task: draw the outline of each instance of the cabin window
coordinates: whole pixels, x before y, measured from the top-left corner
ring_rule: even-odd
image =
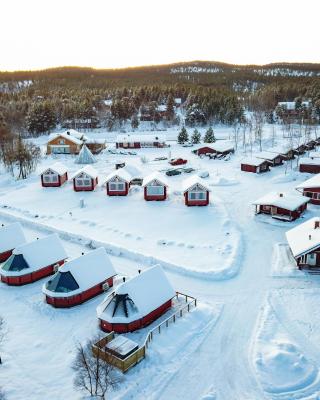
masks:
[[[58,271],[53,277],[53,278],[48,281],[46,285],[46,289],[51,291],[53,292],[64,293],[72,291],[79,289],[79,285],[78,284],[71,273],[69,271],[65,272],[62,272]]]
[[[6,271],[16,271],[16,272],[29,268],[29,267],[24,258],[22,254],[13,254],[15,255],[11,255],[7,261],[2,265],[2,269]]]
[[[202,192],[204,191],[200,192],[189,192],[188,195],[189,200],[205,200],[206,198],[206,192]]]
[[[319,200],[320,198],[320,193],[314,192],[312,198],[316,200]]]
[[[264,205],[262,208],[266,211],[270,211],[271,210],[271,206],[269,205]]]
[[[58,176],[55,174],[51,172],[47,172],[44,176],[43,174],[43,181],[46,183],[57,183],[58,181]]]
[[[65,143],[64,139],[60,139],[62,140],[59,140],[59,144],[62,145],[66,144]]]
[[[306,197],[312,198],[313,196],[313,192],[305,191],[304,194]]]
[[[147,186],[147,194],[152,196],[159,195],[164,195],[164,187],[159,185],[154,185],[156,186]]]
[[[112,191],[125,191],[125,183],[123,182],[112,182],[110,183],[109,184],[109,190]]]
[[[76,186],[81,186],[86,187],[91,186],[91,179],[87,178],[77,178],[76,181]]]

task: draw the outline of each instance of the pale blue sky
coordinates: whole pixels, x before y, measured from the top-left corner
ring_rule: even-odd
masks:
[[[236,63],[255,63],[259,64],[280,61],[320,62],[320,47],[319,28],[320,0],[218,0],[87,0],[0,0],[0,70],[35,69],[55,66],[74,65],[106,68],[166,63],[193,60],[212,60]]]

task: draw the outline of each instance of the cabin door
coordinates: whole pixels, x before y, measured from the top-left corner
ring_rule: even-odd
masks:
[[[317,257],[315,253],[310,253],[312,254],[308,254],[307,257],[307,262],[310,266],[314,266],[316,265],[316,261]]]

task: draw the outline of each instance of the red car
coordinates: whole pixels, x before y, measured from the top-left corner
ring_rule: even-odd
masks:
[[[187,160],[181,158],[177,158],[175,159],[171,159],[169,162],[170,164],[174,166],[186,164],[187,162]]]

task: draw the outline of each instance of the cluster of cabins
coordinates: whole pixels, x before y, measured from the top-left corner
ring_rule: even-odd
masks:
[[[299,160],[299,172],[320,173],[320,153],[312,152],[316,147],[320,145],[320,137],[315,140],[311,140],[305,144],[300,144],[291,148],[272,148],[267,151],[258,152],[251,157],[241,160],[241,170],[245,172],[260,173],[266,172],[270,170],[270,167],[275,167],[283,164],[284,161],[292,160],[297,156],[305,155],[306,152],[310,152],[308,157],[301,157]]]
[[[105,249],[101,247],[70,260],[58,236],[54,234],[28,242],[19,222],[0,227],[0,258],[2,263],[0,267],[1,282],[11,286],[19,286],[32,283],[46,277],[50,277],[48,281],[44,283],[42,289],[46,302],[55,308],[66,308],[78,305],[98,295],[107,291],[114,286],[117,273]],[[101,329],[108,332],[112,331],[122,333],[136,330],[148,325],[168,310],[172,305],[172,299],[177,295],[160,266],[154,266],[143,271],[139,270],[136,276],[127,280],[123,278],[112,293],[98,306],[97,313]]]
[[[183,181],[182,188],[186,206],[205,206],[209,204],[209,198],[210,190],[206,183],[199,177],[195,175]],[[133,178],[127,168],[120,168],[110,173],[101,183],[102,186],[106,185],[106,192],[108,196],[127,196],[131,187]],[[167,199],[169,186],[165,177],[160,172],[154,172],[143,179],[142,185],[144,193],[144,199],[147,201],[163,201]],[[87,165],[79,170],[69,178],[73,181],[73,188],[75,192],[93,191],[98,184],[98,173],[91,165]],[[40,175],[41,179],[41,183],[43,187],[59,187],[68,181],[68,171],[61,163],[57,162],[41,171]]]

